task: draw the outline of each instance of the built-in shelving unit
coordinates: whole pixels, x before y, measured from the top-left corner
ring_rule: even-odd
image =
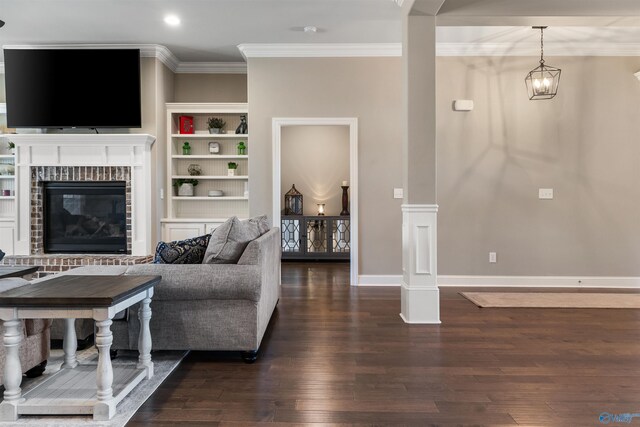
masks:
[[[242,115],[248,115],[247,103],[167,103],[168,142],[167,149],[167,188],[171,193],[167,199],[167,217],[162,220],[163,240],[168,241],[192,237],[208,233],[231,216],[248,217],[249,210],[248,182],[250,177],[249,168],[250,142],[248,134],[234,134]],[[178,196],[176,180],[195,179],[199,182],[194,188],[194,196]],[[207,121],[209,117],[220,117],[226,122],[225,133],[213,134],[208,133]],[[180,116],[193,116],[195,134],[180,133]],[[203,172],[198,176],[191,176],[188,171],[191,164],[197,164]],[[235,162],[238,166],[234,176],[229,176],[227,171],[229,162]],[[218,142],[220,153],[212,154],[209,149],[210,142]],[[237,146],[241,140],[247,146],[245,154],[238,154]],[[221,190],[224,195],[215,197],[209,196],[210,190]],[[191,149],[189,154],[183,154],[183,144],[189,143]]]
[[[14,251],[15,218],[16,212],[16,188],[15,171],[11,174],[4,170],[6,165],[13,165],[15,168],[15,158],[14,154],[10,152],[8,147],[9,135],[4,135],[0,134],[0,174],[0,213],[0,248],[9,255],[13,255]],[[6,125],[5,104],[0,104],[0,123],[4,129]]]

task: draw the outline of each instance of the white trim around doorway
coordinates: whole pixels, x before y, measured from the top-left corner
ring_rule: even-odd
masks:
[[[273,185],[272,189],[273,221],[274,226],[279,226],[281,221],[280,205],[281,191],[281,131],[284,126],[349,126],[350,154],[350,214],[351,226],[350,277],[350,286],[358,286],[358,250],[359,246],[358,231],[359,222],[358,216],[358,118],[300,118],[273,118],[272,123]]]

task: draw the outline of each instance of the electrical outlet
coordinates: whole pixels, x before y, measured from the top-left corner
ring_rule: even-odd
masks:
[[[489,262],[492,263],[496,263],[497,261],[497,253],[495,252],[489,252]]]
[[[403,188],[394,188],[394,192],[393,195],[394,199],[403,199]]]
[[[540,188],[539,191],[539,199],[549,199],[547,200],[553,199],[553,189],[551,188]]]

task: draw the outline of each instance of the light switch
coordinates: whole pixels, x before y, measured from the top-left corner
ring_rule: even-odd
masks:
[[[540,188],[539,191],[539,199],[553,199],[553,189],[551,188]]]
[[[394,192],[393,195],[394,199],[403,199],[403,188],[394,188]]]
[[[489,252],[489,262],[492,263],[496,263],[497,261],[497,253],[495,252]]]

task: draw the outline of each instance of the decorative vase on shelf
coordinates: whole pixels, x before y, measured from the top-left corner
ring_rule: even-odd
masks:
[[[240,155],[245,155],[246,153],[246,146],[244,142],[245,141],[240,141],[237,146],[237,154]]]
[[[182,183],[178,188],[178,196],[184,197],[189,196],[187,197],[194,196],[194,188],[193,184],[189,183]]]
[[[221,133],[221,129],[219,128],[209,128],[209,133],[212,134],[219,134]]]
[[[190,142],[185,142],[182,147],[183,156],[184,155],[190,155],[191,153],[191,147],[189,143]]]
[[[235,176],[235,169],[228,169],[228,176]]]

